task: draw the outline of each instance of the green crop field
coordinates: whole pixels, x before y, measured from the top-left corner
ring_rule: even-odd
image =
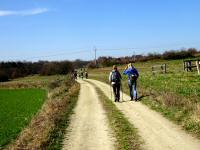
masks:
[[[28,124],[33,116],[37,113],[44,101],[46,97],[46,91],[41,89],[0,89],[0,147],[8,143],[17,136],[22,129]]]
[[[164,115],[166,117],[174,121],[179,124],[185,129],[193,133],[200,138],[200,77],[195,70],[192,72],[183,72],[183,60],[156,60],[154,61],[141,62],[135,63],[135,67],[139,70],[140,76],[138,82],[138,92],[141,102]],[[90,78],[96,79],[108,83],[108,75],[112,68],[110,67],[105,68],[93,69],[89,70],[89,74]],[[167,74],[160,73],[156,73],[153,75],[151,71],[151,66],[156,65],[165,64],[163,63],[167,64]],[[129,93],[128,88],[127,77],[123,75],[122,83],[124,92]],[[122,73],[125,67],[124,65],[122,66],[119,65],[119,69]]]

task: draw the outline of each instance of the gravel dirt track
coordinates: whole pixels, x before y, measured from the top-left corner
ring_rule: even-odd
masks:
[[[138,130],[141,137],[143,138],[144,142],[144,149],[151,150],[200,150],[200,140],[197,139],[188,134],[184,131],[177,125],[174,124],[168,120],[158,113],[150,109],[146,106],[138,102],[129,101],[130,99],[128,95],[124,94],[123,99],[123,101],[119,103],[115,103],[119,110],[121,110],[128,119]],[[107,97],[111,98],[111,93],[109,85],[106,84],[102,82],[95,80],[89,79],[88,81],[92,82],[93,83],[97,86],[104,92]],[[91,95],[89,93],[85,95]]]
[[[63,142],[63,150],[114,150],[114,143],[115,139],[114,139],[108,126],[108,125],[105,113],[98,98],[98,96],[96,92],[94,87],[90,84],[81,80],[77,81],[81,84],[81,88],[78,102],[77,103],[74,114],[72,116],[70,125],[65,138]]]

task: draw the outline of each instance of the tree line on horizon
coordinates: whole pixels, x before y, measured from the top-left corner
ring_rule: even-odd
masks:
[[[25,76],[38,74],[43,76],[47,75],[66,74],[67,74],[73,71],[74,69],[79,68],[80,68],[87,65],[88,63],[88,61],[83,61],[78,59],[72,62],[73,61],[46,61],[30,62],[22,61],[24,62],[19,61],[15,62],[0,62],[0,82],[2,82],[17,78],[21,77],[25,77]]]
[[[42,75],[50,75],[63,74],[67,74],[73,71],[74,69],[86,67],[90,68],[103,67],[111,66],[115,64],[126,64],[132,62],[142,62],[149,61],[157,59],[162,59],[167,60],[174,59],[178,59],[193,58],[197,56],[200,56],[200,51],[194,48],[188,48],[190,49],[174,50],[166,51],[162,54],[156,53],[150,53],[147,55],[140,55],[121,57],[117,58],[111,57],[99,57],[97,60],[97,66],[94,61],[85,61],[78,59],[74,61],[48,61],[28,62],[24,61],[10,62],[0,62],[0,82],[7,81],[11,79],[28,76],[29,75],[33,75],[37,74]]]
[[[97,62],[97,66],[94,61],[91,61],[87,66],[90,68],[102,67],[106,67],[118,64],[118,65],[127,64],[131,62],[142,62],[154,60],[158,59],[169,60],[176,59],[180,59],[193,58],[197,56],[200,56],[200,51],[194,48],[187,48],[189,49],[173,50],[165,51],[165,52],[161,54],[162,53],[149,53],[146,55],[137,55],[121,57],[116,58],[109,56],[103,56],[98,58],[96,62]]]

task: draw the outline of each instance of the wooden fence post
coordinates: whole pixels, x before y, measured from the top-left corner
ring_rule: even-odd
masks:
[[[167,72],[167,68],[166,64],[161,64],[163,65],[155,65],[151,67],[152,73],[153,74],[157,73],[157,72],[166,74]],[[161,70],[160,71],[160,69],[161,69]]]
[[[183,70],[185,71],[186,66],[184,65],[186,64],[184,60],[183,63]]]
[[[186,69],[188,73],[189,69],[189,62],[187,62],[186,65],[187,69]]]
[[[166,64],[164,64],[164,65],[164,73],[168,72],[167,71],[166,67],[167,68]]]
[[[198,74],[200,74],[200,61],[198,60],[197,59],[196,63]]]
[[[154,66],[152,66],[152,73],[154,76]]]

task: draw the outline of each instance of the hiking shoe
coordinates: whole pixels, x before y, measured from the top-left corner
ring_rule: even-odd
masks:
[[[133,101],[133,97],[131,95],[131,100],[129,101]]]

